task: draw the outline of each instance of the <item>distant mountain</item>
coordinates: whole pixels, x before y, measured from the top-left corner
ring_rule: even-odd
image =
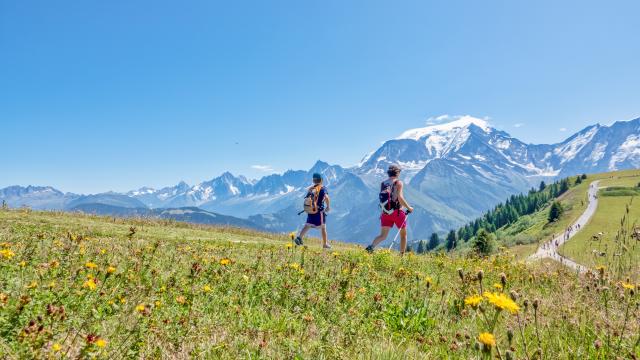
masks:
[[[146,187],[124,194],[109,193],[86,196],[62,193],[52,188],[12,187],[0,191],[0,199],[6,199],[11,206],[31,206],[44,209],[67,208],[89,202],[128,208],[171,208],[196,207],[216,213],[247,219],[255,226],[275,231],[291,231],[300,226],[304,218],[297,215],[313,172],[323,173],[333,202],[332,211],[328,217],[332,238],[367,243],[377,231],[379,213],[376,200],[379,183],[384,179],[386,168],[393,163],[401,165],[408,198],[416,208],[416,213],[409,217],[410,235],[413,239],[427,238],[433,231],[442,233],[456,228],[514,194],[525,191],[539,183],[579,173],[601,172],[640,167],[640,119],[615,123],[610,126],[592,125],[557,144],[527,144],[489,125],[487,121],[464,115],[452,122],[409,130],[388,141],[365,157],[357,166],[346,168],[319,161],[309,170],[290,170],[282,174],[273,174],[254,181],[227,172],[216,178],[191,186],[183,182],[157,190]]]
[[[66,210],[70,210],[84,204],[99,204],[108,205],[116,207],[129,208],[146,208],[146,205],[137,199],[123,194],[110,192],[108,193],[104,193],[93,195],[84,195],[76,197],[66,203],[63,207]]]
[[[78,195],[68,193],[66,194],[49,186],[29,186],[25,187],[17,186],[11,186],[0,190],[0,199],[6,202],[13,207],[19,207],[26,206],[40,210],[47,210],[62,209],[66,203],[75,199]]]

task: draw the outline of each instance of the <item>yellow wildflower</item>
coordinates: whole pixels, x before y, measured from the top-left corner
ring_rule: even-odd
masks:
[[[478,295],[474,295],[467,297],[464,301],[465,305],[470,306],[475,309],[479,306],[483,299],[482,296]]]
[[[159,308],[161,306],[161,302],[158,300],[156,300],[154,304],[155,306],[155,307]]]
[[[55,352],[59,352],[62,348],[62,346],[60,344],[56,343],[54,344],[53,344],[51,349]]]
[[[48,287],[52,289],[53,288],[56,286],[56,282],[55,281],[51,281],[48,285]]]
[[[219,263],[220,263],[220,265],[226,266],[231,264],[231,260],[228,258],[224,258],[222,259],[221,259]]]
[[[287,243],[286,246],[287,249],[289,249],[293,248],[294,245],[291,243]]]
[[[212,291],[212,288],[208,285],[204,285],[202,289],[205,293],[208,293]]]
[[[498,283],[494,283],[493,286],[494,288],[498,290],[502,290],[503,288],[502,284]]]
[[[332,256],[337,257],[339,256],[339,253],[335,251],[333,253],[332,251]]]
[[[289,266],[291,269],[298,270],[300,269],[300,265],[297,263],[293,263],[289,264]]]
[[[141,313],[145,311],[145,306],[144,304],[140,304],[135,307],[137,308],[135,308],[137,312]]]
[[[6,259],[10,259],[14,257],[15,255],[15,253],[9,249],[2,249],[4,250],[0,250],[0,256],[4,257]]]
[[[91,290],[95,290],[97,287],[97,285],[94,279],[90,279],[86,281],[85,281],[83,285],[83,288],[87,288]]]
[[[626,283],[621,283],[622,287],[625,289],[630,290],[634,290],[635,288],[635,286],[629,283],[628,283],[624,282]]]
[[[37,288],[38,285],[36,281],[32,281],[28,286],[27,284],[27,289],[32,289]]]
[[[96,264],[92,262],[87,262],[85,265],[86,267],[90,269],[94,269],[98,267],[97,264]]]
[[[425,280],[424,278],[426,284],[428,284],[430,286],[432,283],[432,278],[428,276],[425,276]]]
[[[117,269],[114,267],[113,266],[109,266],[106,271],[107,271],[108,274],[112,274],[116,272]]]
[[[490,333],[485,332],[480,334],[478,338],[479,342],[489,348],[493,347],[497,344],[496,343],[494,335]]]
[[[26,267],[27,264],[26,261],[22,260],[24,261],[22,261],[19,263],[20,267]]]
[[[512,300],[503,293],[497,293],[485,292],[484,296],[496,309],[501,310],[506,310],[515,315],[520,309],[518,305]]]
[[[97,341],[96,339],[95,345],[100,348],[102,348],[106,347],[107,343],[104,339],[98,339]]]
[[[294,240],[296,238],[297,234],[295,232],[291,232],[290,234],[289,232],[289,236],[291,240]]]

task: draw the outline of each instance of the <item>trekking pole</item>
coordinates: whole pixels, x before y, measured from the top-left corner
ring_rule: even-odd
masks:
[[[397,239],[400,233],[402,228],[407,224],[407,216],[411,213],[407,211],[405,211],[406,216],[404,221],[399,229],[390,246],[389,245],[389,250],[391,250]]]

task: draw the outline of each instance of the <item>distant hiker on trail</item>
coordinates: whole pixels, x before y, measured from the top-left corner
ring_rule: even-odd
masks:
[[[401,240],[400,245],[400,253],[404,254],[406,250],[407,239],[406,220],[407,215],[415,210],[408,204],[404,197],[403,191],[404,185],[399,179],[401,168],[395,165],[390,165],[387,172],[389,178],[381,183],[380,201],[380,205],[382,212],[380,219],[381,223],[381,232],[365,250],[372,253],[375,247],[380,243],[386,239],[390,231],[394,225],[398,228]],[[402,211],[402,207],[406,208],[406,212]]]
[[[312,228],[317,228],[321,229],[323,249],[330,249],[331,247],[328,243],[328,239],[326,225],[326,213],[330,211],[330,199],[327,191],[323,184],[322,174],[314,173],[312,177],[313,179],[313,185],[309,188],[304,200],[304,208],[303,212],[307,212],[307,219],[303,228],[295,239],[295,244],[299,246],[303,245],[303,239],[307,233]]]

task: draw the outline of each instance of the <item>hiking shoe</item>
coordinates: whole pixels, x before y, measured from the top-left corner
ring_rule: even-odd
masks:
[[[324,245],[323,244],[323,249],[332,249],[332,247],[328,244]]]
[[[303,241],[301,237],[297,236],[299,237],[296,237],[294,241],[296,245],[301,246],[303,245]]]
[[[372,254],[374,251],[374,249],[372,245],[370,245],[365,248],[365,249],[368,253]]]

